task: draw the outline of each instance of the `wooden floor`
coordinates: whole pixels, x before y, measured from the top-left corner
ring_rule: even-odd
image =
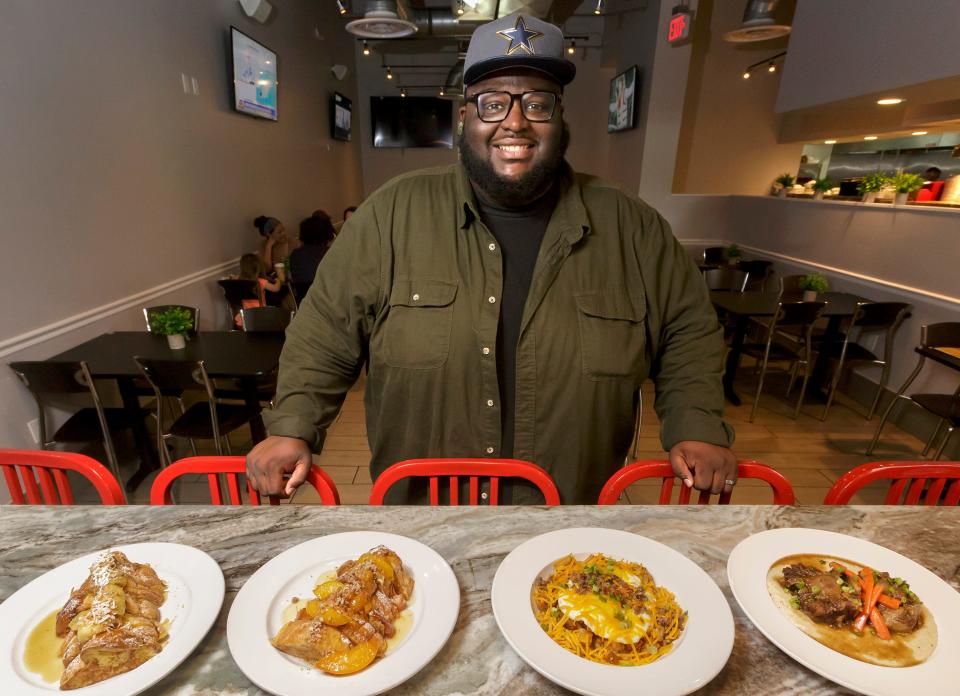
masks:
[[[918,459],[923,443],[892,425],[886,426],[881,444],[871,458],[862,454],[877,425],[877,417],[868,423],[863,416],[862,408],[841,396],[831,409],[828,420],[820,422],[821,403],[808,403],[795,421],[792,417],[793,403],[782,398],[786,380],[773,376],[762,394],[756,420],[749,424],[749,402],[736,408],[728,405],[725,416],[737,432],[734,450],[740,459],[754,459],[774,467],[789,479],[801,504],[819,504],[830,487],[843,473],[864,462],[885,459]],[[340,417],[330,430],[323,453],[314,460],[335,480],[343,504],[365,504],[369,497],[371,481],[367,465],[369,456],[364,420],[363,387],[361,382],[348,394]],[[643,390],[643,419],[640,442],[639,459],[665,459],[659,442],[659,425],[653,407],[653,385],[647,382]],[[762,482],[744,480],[738,484],[731,502],[747,504],[772,502],[769,488]],[[639,504],[656,503],[660,481],[649,481],[633,485],[621,502]],[[198,476],[178,487],[178,503],[209,501],[205,483]],[[858,503],[880,504],[886,487],[877,486],[862,490],[853,501]],[[232,436],[235,454],[246,452],[250,446],[249,433],[244,427]],[[320,502],[310,486],[304,486],[295,496],[294,503]],[[753,385],[750,370],[743,370],[745,376],[737,385],[742,396],[752,395]],[[147,502],[149,479],[131,498],[131,502]],[[186,456],[189,452],[181,451],[177,455]]]

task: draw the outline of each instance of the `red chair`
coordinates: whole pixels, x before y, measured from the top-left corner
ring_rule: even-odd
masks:
[[[246,470],[245,456],[198,456],[181,459],[161,470],[151,487],[150,498],[150,505],[166,505],[173,504],[170,489],[174,481],[181,476],[191,474],[207,474],[212,505],[242,505],[239,475],[244,474]],[[307,476],[307,482],[316,489],[324,505],[339,505],[339,495],[333,480],[319,467],[312,465]],[[260,495],[245,480],[249,505],[260,505]],[[229,500],[225,503],[219,475],[225,475]],[[279,497],[269,495],[270,505],[279,505]]]
[[[482,459],[437,458],[405,460],[389,467],[375,480],[369,501],[369,505],[382,505],[387,491],[398,481],[413,477],[429,477],[430,506],[439,506],[439,477],[449,477],[450,495],[450,505],[459,505],[459,476],[469,477],[469,505],[479,505],[479,477],[490,477],[489,505],[499,505],[499,478],[521,478],[537,486],[544,497],[546,506],[560,505],[559,493],[550,475],[541,467],[526,461],[510,459]]]
[[[669,504],[676,479],[669,461],[651,461],[635,462],[625,466],[613,475],[605,484],[598,499],[598,505],[609,505],[616,504],[620,496],[627,487],[639,480],[649,478],[663,478],[658,504],[663,505]],[[794,505],[795,497],[791,484],[784,476],[768,466],[752,460],[739,460],[738,465],[738,479],[761,479],[769,484],[773,493],[773,503],[777,505]],[[692,489],[681,484],[678,504],[689,504]],[[711,496],[710,491],[700,491],[697,503],[701,505],[708,504]],[[730,504],[731,493],[724,492],[719,495],[718,504]]]
[[[74,500],[66,471],[73,471],[85,477],[95,487],[103,505],[122,505],[126,503],[122,489],[116,479],[107,468],[92,458],[76,453],[54,451],[20,450],[0,450],[0,464],[13,504],[72,505]]]
[[[923,497],[923,504],[935,507],[947,488],[943,501],[943,506],[956,506],[960,500],[960,462],[932,461],[881,461],[863,464],[844,474],[832,487],[823,500],[824,505],[847,505],[854,494],[863,487],[877,481],[887,480],[891,482],[884,504],[889,505],[917,505],[926,486],[926,493]]]

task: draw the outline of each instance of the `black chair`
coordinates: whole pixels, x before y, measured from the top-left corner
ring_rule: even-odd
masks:
[[[292,290],[297,303],[302,303],[313,281],[291,281]]]
[[[839,384],[844,367],[859,365],[881,366],[882,370],[877,391],[868,413],[867,420],[871,420],[888,379],[892,358],[894,334],[909,313],[911,305],[899,302],[879,302],[875,303],[859,302],[854,312],[850,326],[842,341],[824,342],[819,349],[820,354],[837,363],[821,420],[825,420]],[[883,332],[884,336],[884,351],[882,359],[859,343],[851,340],[854,330],[858,330],[858,339],[865,333]]]
[[[231,326],[234,326],[232,318],[238,316],[243,306],[244,300],[255,300],[259,303],[261,299],[259,282],[255,280],[235,279],[219,279],[218,284],[222,289],[225,300],[229,307],[231,322]]]
[[[925,457],[933,446],[944,424],[948,426],[947,431],[935,453],[934,460],[939,459],[956,429],[960,428],[960,387],[952,394],[913,394],[907,398],[939,418],[935,429],[926,443],[921,454]],[[920,348],[949,348],[960,349],[960,322],[944,322],[922,326]],[[917,365],[884,411],[872,440],[866,451],[867,456],[871,454],[876,446],[883,428],[894,406],[900,402],[900,397],[919,374],[927,358],[921,352]]]
[[[169,465],[170,459],[164,442],[170,437],[180,437],[190,439],[214,439],[218,455],[232,454],[227,434],[248,423],[260,413],[260,406],[254,406],[218,403],[215,399],[214,388],[202,361],[157,360],[134,356],[135,360],[155,392],[157,408],[157,449]],[[173,389],[201,391],[207,398],[193,404],[183,413],[175,418],[168,429],[162,428],[164,403],[160,397],[164,389]],[[225,440],[225,448],[220,438]]]
[[[86,362],[76,362],[18,361],[9,365],[34,397],[38,408],[38,416],[40,443],[42,450],[50,449],[57,443],[102,441],[110,469],[120,482],[119,464],[111,436],[112,432],[129,429],[149,414],[146,409],[130,412],[123,408],[104,408]],[[45,397],[51,395],[67,395],[86,393],[92,398],[93,406],[82,408],[73,414],[49,438],[46,424]]]
[[[284,309],[276,307],[257,307],[255,308],[242,308],[240,312],[242,327],[245,332],[284,332],[291,320],[291,313]]]
[[[802,293],[803,291],[800,284],[805,275],[803,274],[790,274],[792,275],[778,276],[779,294],[781,295],[785,294]]]
[[[827,303],[819,302],[780,302],[776,313],[767,327],[766,340],[762,343],[748,343],[743,346],[742,352],[760,361],[760,367],[756,393],[748,421],[753,423],[769,361],[787,361],[791,362],[790,379],[786,394],[788,398],[800,370],[803,367],[802,384],[793,417],[798,418],[813,365],[812,354],[812,326],[820,317]],[[780,328],[792,328],[800,338],[797,348],[776,341]]]
[[[148,333],[154,333],[155,328],[152,319],[154,314],[172,309],[181,309],[189,311],[192,316],[193,330],[192,328],[191,335],[196,333],[198,329],[198,319],[199,309],[195,307],[183,305],[159,305],[157,306],[147,307],[143,309],[144,316]]]
[[[765,260],[749,260],[739,262],[736,269],[746,272],[749,278],[746,288],[747,291],[765,291],[767,280],[773,271],[773,262]]]
[[[738,292],[744,292],[749,279],[749,274],[744,271],[738,269],[737,268],[713,268],[705,270],[702,274],[705,282],[709,290],[716,290]]]
[[[724,264],[726,261],[726,247],[706,247],[703,252],[703,264],[708,265],[716,264],[717,265]]]

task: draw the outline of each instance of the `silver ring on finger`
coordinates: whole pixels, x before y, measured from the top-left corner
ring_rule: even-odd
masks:
[[[726,486],[734,486],[736,483],[736,481],[730,479],[726,479],[724,482]]]

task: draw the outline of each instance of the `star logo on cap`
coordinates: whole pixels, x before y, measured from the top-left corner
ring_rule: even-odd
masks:
[[[532,45],[532,41],[543,36],[543,33],[535,30],[526,29],[522,16],[518,16],[515,28],[497,31],[497,35],[510,43],[506,51],[505,55],[511,55],[519,51],[523,51],[529,54],[536,54]]]

